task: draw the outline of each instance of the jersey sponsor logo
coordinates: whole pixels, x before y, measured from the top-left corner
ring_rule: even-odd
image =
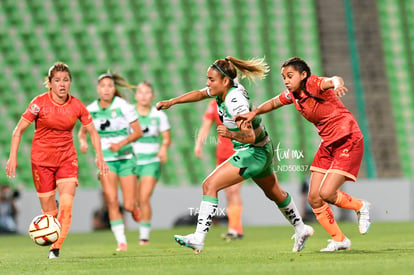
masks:
[[[105,122],[101,123],[100,128],[101,130],[105,130],[106,128],[110,126],[110,121],[109,120],[105,120]]]
[[[241,105],[233,109],[233,112],[237,114],[239,114],[244,111],[245,111],[244,105]]]
[[[234,103],[238,101],[237,100],[236,98],[232,98],[231,101],[232,102]]]
[[[33,104],[30,106],[30,110],[29,110],[32,114],[36,115],[40,112],[40,108],[37,104]]]
[[[340,155],[340,157],[349,157],[349,150],[348,149],[344,149]]]
[[[142,132],[145,133],[149,132],[149,127],[144,127],[146,128],[142,129]]]

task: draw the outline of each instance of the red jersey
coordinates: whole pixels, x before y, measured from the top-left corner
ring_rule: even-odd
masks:
[[[73,140],[73,129],[78,118],[85,126],[92,123],[92,119],[84,104],[78,99],[70,95],[67,101],[62,105],[52,100],[51,92],[47,92],[36,97],[31,101],[28,107],[21,117],[30,122],[35,121],[35,130],[32,144],[31,161],[40,166],[58,167],[60,164],[69,159],[76,159],[77,155]]]
[[[355,119],[342,102],[334,93],[335,92],[331,89],[325,91],[321,88],[321,84],[324,77],[319,77],[312,74],[308,79],[306,85],[306,90],[313,96],[323,99],[323,101],[319,102],[315,99],[307,95],[302,90],[300,95],[296,96],[287,89],[278,96],[281,103],[285,105],[293,103],[298,111],[309,121],[313,123],[318,128],[318,134],[322,137],[322,146],[327,146],[336,141],[352,133],[361,133],[360,129]]]
[[[233,144],[229,138],[226,138],[218,135],[218,140],[216,150],[216,155],[217,159],[226,159],[230,157],[234,152],[233,148]],[[222,125],[222,123],[218,114],[217,105],[217,104],[216,100],[212,100],[209,104],[207,109],[204,114],[203,118],[209,120],[213,121],[218,125]]]

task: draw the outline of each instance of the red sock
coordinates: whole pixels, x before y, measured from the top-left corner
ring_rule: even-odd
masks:
[[[342,191],[337,191],[337,199],[335,203],[335,205],[341,208],[347,209],[351,209],[356,211],[360,210],[363,204],[361,200],[353,198],[353,197],[346,193]]]
[[[60,203],[59,210],[58,219],[61,225],[61,234],[58,240],[52,245],[50,249],[59,249],[63,243],[68,233],[71,224],[72,216],[72,209],[74,196],[73,196],[69,194],[63,194],[61,195],[60,196]]]
[[[243,234],[243,230],[241,218],[243,207],[239,205],[228,205],[227,209],[228,221],[229,221],[228,225],[228,229],[231,230],[235,230],[237,233],[242,235]]]
[[[315,214],[318,221],[327,232],[330,236],[331,235],[333,240],[337,242],[342,242],[345,238],[345,236],[340,229],[336,222],[332,211],[328,204],[328,203],[325,202],[323,206],[319,208],[313,209],[313,211]]]

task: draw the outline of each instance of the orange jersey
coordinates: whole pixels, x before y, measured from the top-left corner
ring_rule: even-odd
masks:
[[[51,92],[47,92],[36,97],[31,101],[28,107],[21,117],[30,122],[35,121],[35,130],[32,144],[31,161],[40,166],[58,167],[62,163],[70,159],[76,160],[77,155],[73,140],[73,129],[78,118],[84,126],[92,123],[92,119],[84,104],[78,99],[70,95],[66,103],[60,104],[54,101],[51,96]]]
[[[298,111],[309,121],[313,123],[318,128],[318,133],[321,137],[323,146],[327,146],[340,139],[352,133],[361,133],[360,129],[355,119],[342,102],[334,93],[332,89],[324,91],[321,87],[321,83],[324,78],[313,75],[311,75],[306,82],[306,90],[315,97],[323,99],[323,101],[319,102],[315,99],[307,95],[302,91],[300,95],[296,96],[287,89],[278,96],[281,103],[285,105],[293,103]]]
[[[230,139],[220,136],[218,136],[218,140],[216,150],[216,158],[219,159],[226,159],[230,157],[235,152],[233,149],[233,144]],[[218,114],[217,108],[217,104],[216,100],[212,100],[209,104],[207,109],[204,114],[203,118],[209,120],[213,121],[218,125],[222,125],[222,123]]]

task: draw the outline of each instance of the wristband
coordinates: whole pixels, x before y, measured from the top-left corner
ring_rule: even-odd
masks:
[[[340,85],[341,87],[341,84],[339,80],[335,77],[336,78],[332,78],[332,81],[334,86],[334,90],[336,90]]]

